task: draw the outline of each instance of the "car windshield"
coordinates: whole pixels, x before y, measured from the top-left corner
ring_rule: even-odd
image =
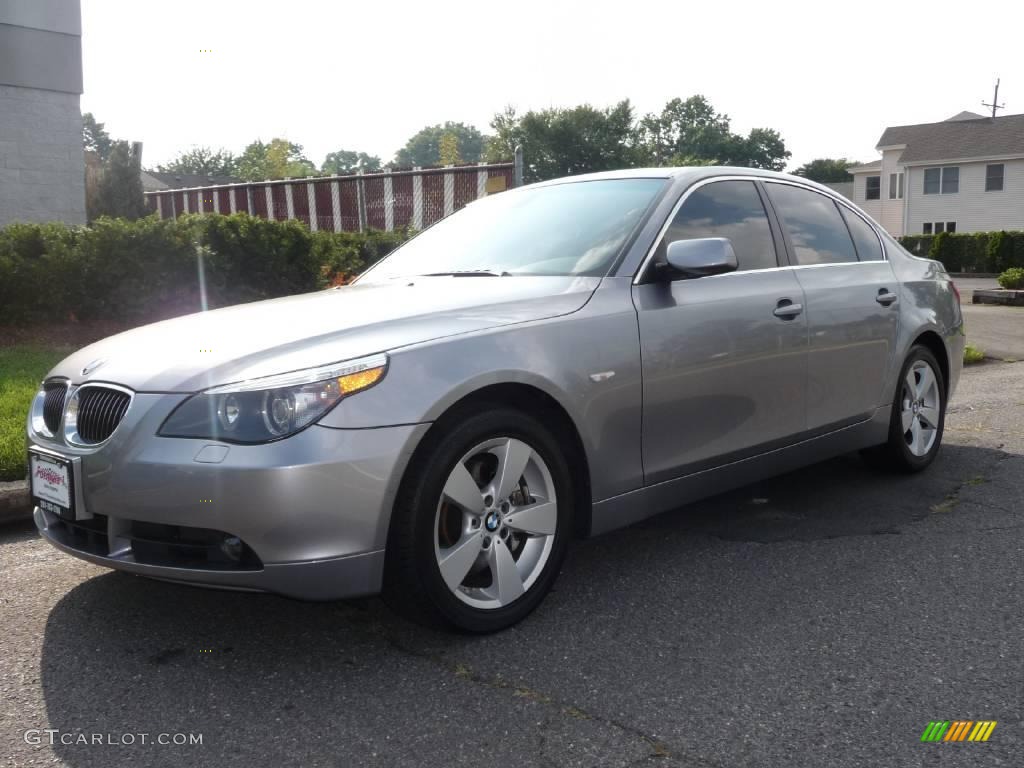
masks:
[[[604,276],[628,236],[666,181],[649,177],[572,182],[501,193],[472,204],[432,226],[384,259],[359,281],[367,283],[417,275],[495,276],[518,275],[563,275]]]

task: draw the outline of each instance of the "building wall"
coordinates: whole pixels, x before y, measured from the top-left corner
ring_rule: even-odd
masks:
[[[955,221],[957,232],[972,232],[1002,230],[1024,230],[1024,159],[995,161],[1004,163],[1004,191],[985,192],[986,162],[957,164],[960,169],[959,193],[923,195],[925,167],[909,167],[907,178],[908,233],[917,234],[922,232],[924,222]]]
[[[904,199],[889,199],[889,184],[890,174],[905,171],[899,161],[903,149],[897,150],[887,150],[883,151],[881,178],[881,200],[879,222],[885,230],[895,237],[903,236],[904,216]],[[904,176],[904,186],[907,180]]]
[[[881,224],[882,205],[880,200],[867,200],[865,196],[866,194],[866,180],[868,176],[877,175],[881,175],[881,171],[870,171],[872,172],[858,173],[854,174],[852,201],[866,213]]]
[[[84,164],[81,135],[80,95],[82,91],[80,0],[16,0],[0,4],[0,226],[13,221],[42,221],[59,220],[71,223],[85,223]]]

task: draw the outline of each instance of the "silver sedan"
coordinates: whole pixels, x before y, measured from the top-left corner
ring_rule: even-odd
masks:
[[[370,269],[352,286],[206,312],[136,329],[83,348],[50,371],[33,403],[27,425],[35,524],[52,545],[94,563],[159,579],[313,599],[334,599],[382,592],[392,606],[413,617],[481,633],[505,628],[532,612],[553,585],[571,537],[601,534],[696,499],[856,449],[877,467],[914,472],[929,466],[941,444],[946,404],[960,375],[964,336],[958,293],[940,263],[910,255],[858,208],[823,186],[783,174],[732,168],[630,170],[557,180],[482,199],[426,230]]]

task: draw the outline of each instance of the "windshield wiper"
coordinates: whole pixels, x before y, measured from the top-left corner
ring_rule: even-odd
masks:
[[[473,269],[469,270],[462,270],[427,273],[421,276],[446,276],[463,277],[486,276],[509,276],[512,274],[506,271],[498,272],[486,269]]]

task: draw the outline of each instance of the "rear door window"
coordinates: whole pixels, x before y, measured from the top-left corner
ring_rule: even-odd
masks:
[[[793,247],[796,264],[805,265],[858,262],[857,254],[848,229],[834,201],[829,197],[804,188],[786,184],[766,183],[770,199],[781,219]]]
[[[853,239],[860,261],[868,261],[885,260],[878,236],[870,225],[866,221],[856,214],[843,206],[839,206]]]

